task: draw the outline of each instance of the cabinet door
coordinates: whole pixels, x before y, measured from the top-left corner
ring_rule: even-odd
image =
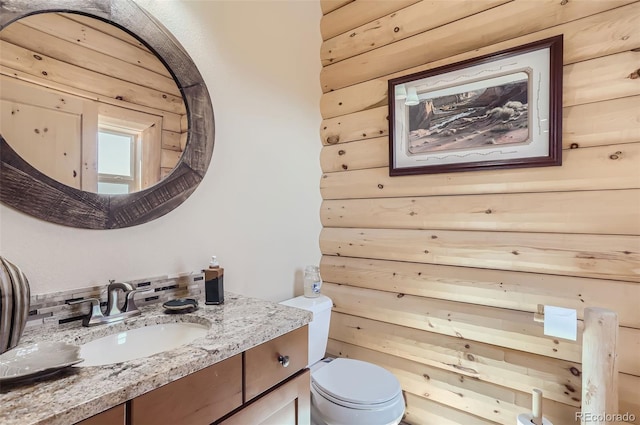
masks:
[[[242,405],[242,354],[230,358],[170,383],[143,395],[135,398],[131,402],[131,425],[208,425],[238,407]]]
[[[308,363],[308,326],[304,326],[250,349],[245,352],[245,403],[306,367]],[[279,361],[280,356],[287,357],[287,361]]]
[[[77,423],[76,425],[125,425],[125,405],[121,404],[103,412]]]
[[[310,371],[306,369],[298,375],[256,399],[234,415],[219,423],[219,425],[310,425]]]

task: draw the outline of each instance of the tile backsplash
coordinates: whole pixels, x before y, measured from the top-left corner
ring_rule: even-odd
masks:
[[[43,294],[31,295],[29,315],[26,327],[41,326],[47,324],[54,324],[63,325],[67,323],[76,323],[89,313],[90,303],[71,305],[66,304],[67,301],[91,298],[97,298],[101,300],[101,305],[106,307],[107,299],[107,284],[104,285]],[[161,276],[144,279],[126,281],[136,289],[148,290],[143,293],[138,293],[135,298],[136,305],[143,306],[155,303],[163,303],[172,299],[200,295],[204,290],[204,274],[199,272],[181,274],[176,276]],[[120,303],[124,302],[123,292],[119,290]]]

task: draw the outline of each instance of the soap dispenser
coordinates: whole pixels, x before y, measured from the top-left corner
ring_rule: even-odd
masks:
[[[305,297],[310,298],[320,297],[320,289],[322,285],[322,280],[320,276],[319,267],[314,265],[310,265],[305,267],[304,273],[303,284],[303,293]]]
[[[212,256],[209,264],[209,268],[204,270],[205,280],[205,305],[219,305],[224,303],[223,275],[224,269],[220,267],[216,256]]]

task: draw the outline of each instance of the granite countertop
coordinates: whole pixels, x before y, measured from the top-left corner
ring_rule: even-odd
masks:
[[[80,345],[100,337],[129,329],[164,323],[189,322],[211,325],[207,335],[179,348],[136,360],[103,366],[83,367],[70,367],[54,376],[24,383],[0,384],[0,423],[4,425],[55,424],[72,424],[96,414],[267,341],[308,324],[313,316],[311,312],[226,292],[224,305],[205,305],[203,299],[198,299],[200,307],[194,312],[186,314],[164,314],[163,306],[156,304],[140,308],[142,315],[109,325],[101,325],[89,328],[81,327],[77,322],[71,326],[44,326],[26,330],[20,341],[20,346],[46,341],[60,341]]]

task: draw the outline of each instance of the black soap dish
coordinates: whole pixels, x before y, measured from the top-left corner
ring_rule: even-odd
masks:
[[[194,311],[198,309],[198,303],[196,299],[190,298],[177,298],[179,299],[170,300],[162,304],[165,309],[165,313],[172,314],[178,314],[189,313]]]

